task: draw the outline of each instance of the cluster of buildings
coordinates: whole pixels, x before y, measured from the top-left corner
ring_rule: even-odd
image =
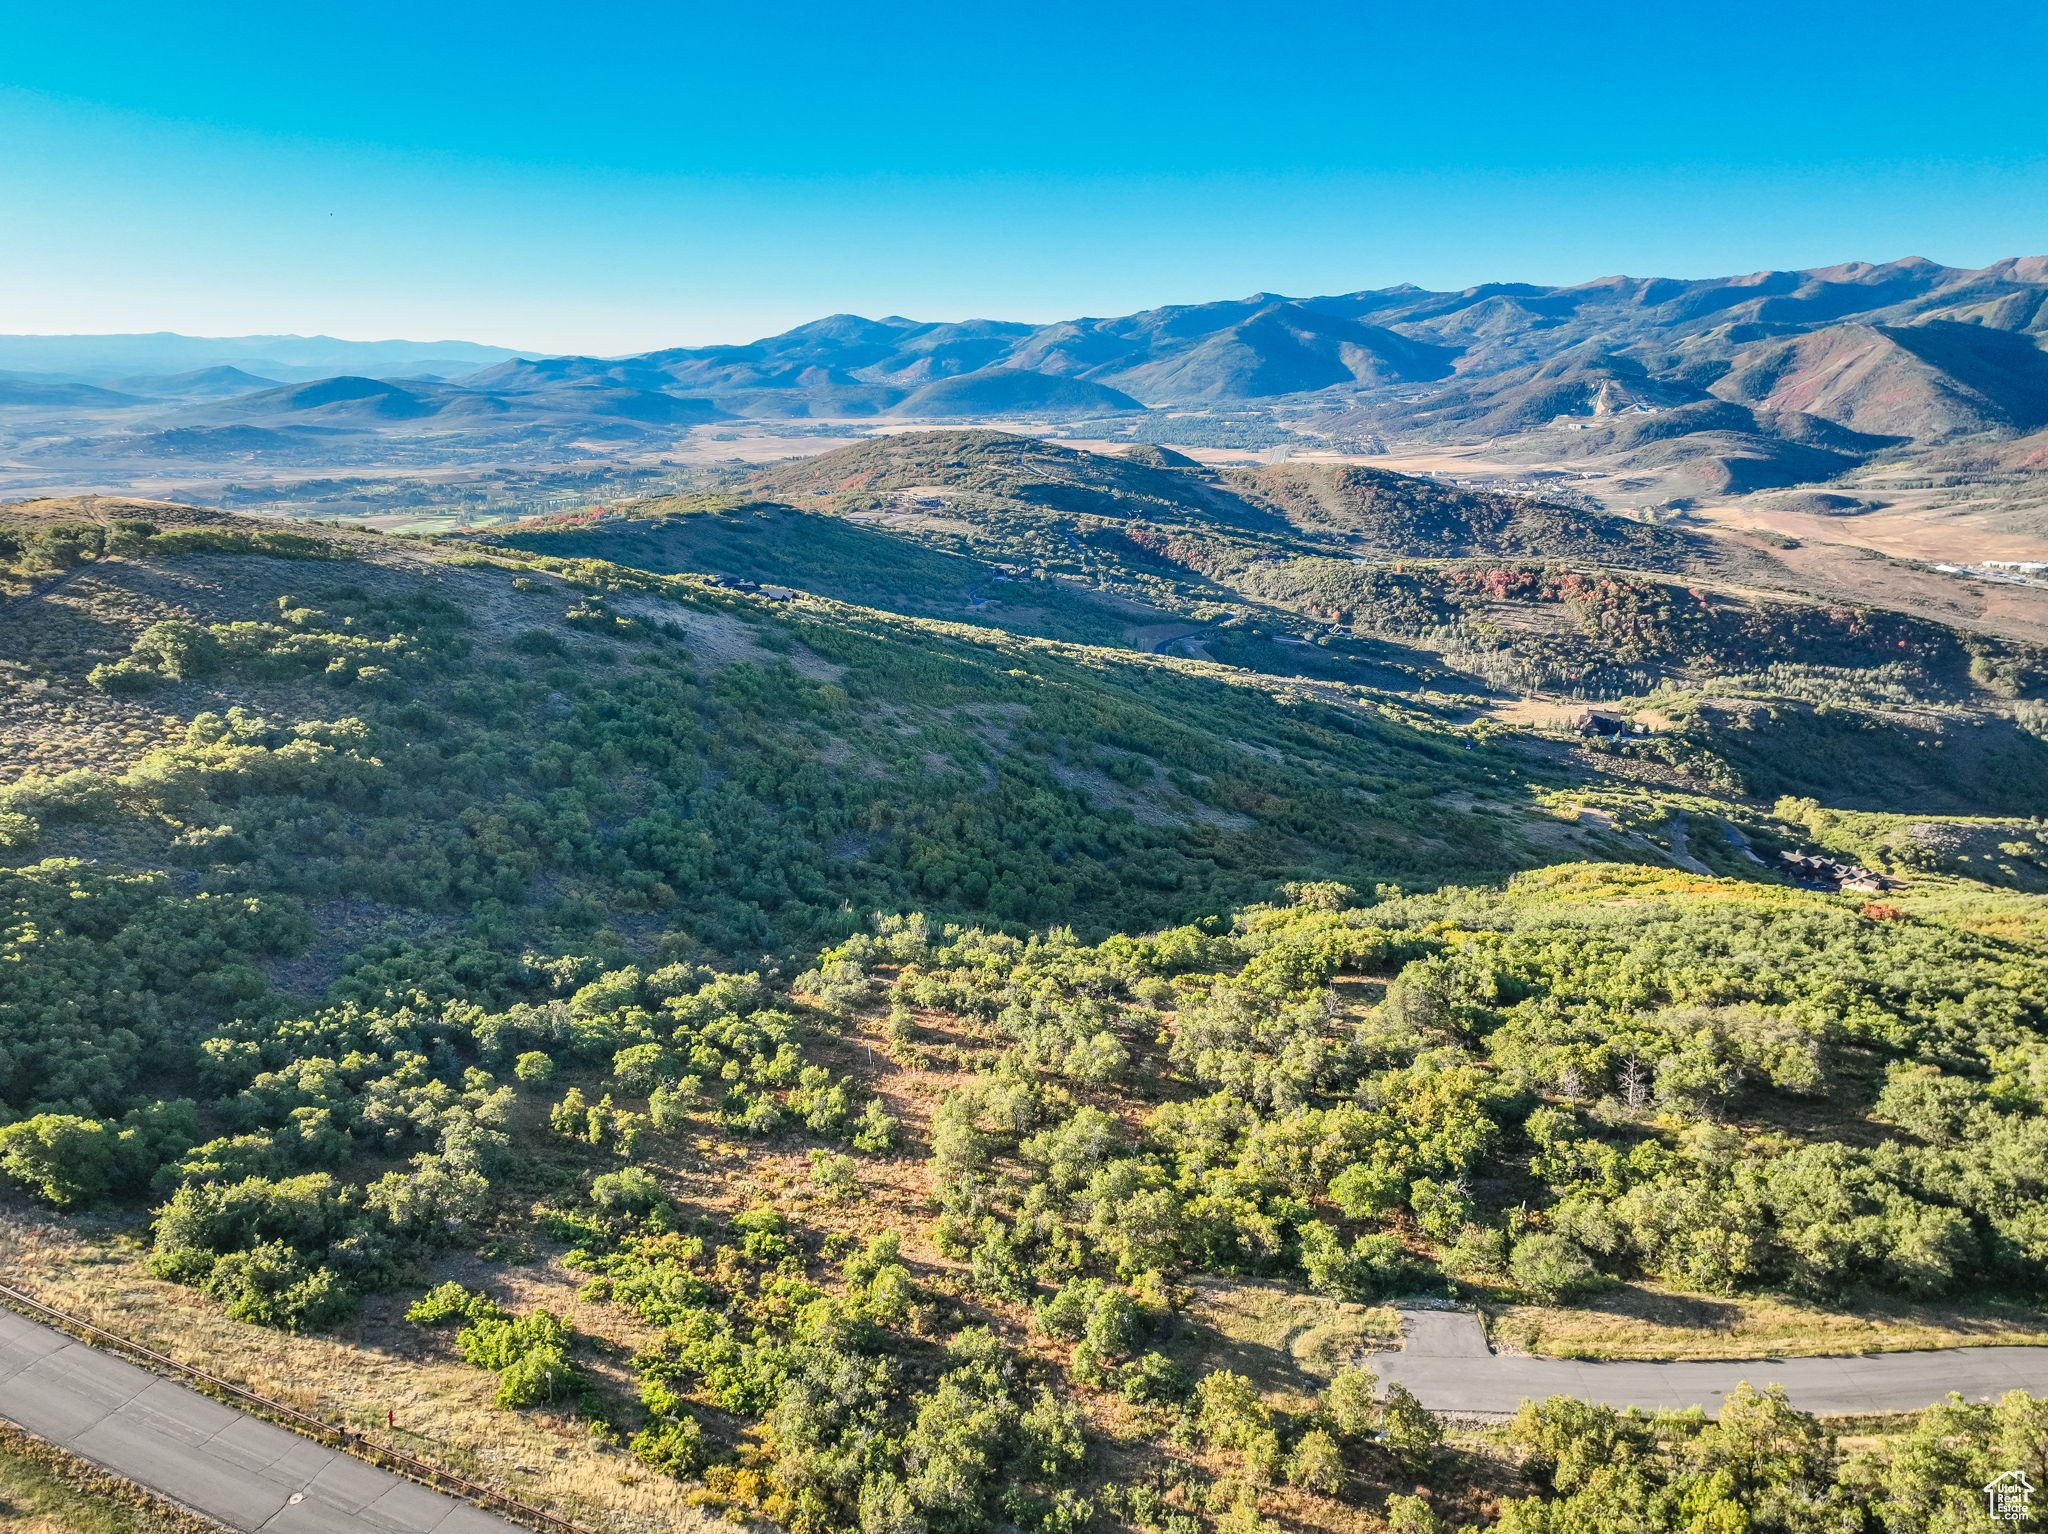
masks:
[[[1933,568],[1940,571],[1991,582],[2032,586],[2048,585],[2048,563],[2031,561],[1987,560],[1969,564],[1936,563]]]
[[[1779,869],[1805,887],[1834,892],[1859,893],[1877,893],[1898,887],[1900,882],[1860,866],[1847,864],[1816,854],[1788,850],[1778,853]]]

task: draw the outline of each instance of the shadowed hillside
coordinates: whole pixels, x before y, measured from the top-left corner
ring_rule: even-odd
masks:
[[[744,497],[698,497],[630,502],[619,519],[489,533],[475,541],[554,557],[601,559],[656,573],[697,573],[785,585],[852,603],[1089,643],[1121,644],[1131,616],[1060,583],[1019,578],[990,560],[956,553],[852,519]]]
[[[797,506],[734,498],[636,503],[625,518],[486,536],[534,551],[593,555],[649,569],[745,577],[995,629],[1195,656],[1262,674],[1362,686],[1419,699],[1457,695],[1482,708],[1516,696],[1644,700],[1658,726],[1624,748],[1635,769],[1765,801],[1811,793],[1844,808],[2021,815],[2047,811],[2048,748],[2018,714],[2048,687],[2048,659],[2037,648],[1896,612],[1756,589],[1745,578],[1784,579],[1762,555],[1734,557],[1697,535],[1519,497],[1486,494],[1352,465],[1288,464],[1217,472],[1086,454],[989,432],[929,432],[882,438],[775,469],[756,483],[783,487]]]

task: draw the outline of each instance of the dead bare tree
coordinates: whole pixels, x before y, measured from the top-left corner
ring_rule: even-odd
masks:
[[[1622,1098],[1627,1107],[1633,1110],[1641,1108],[1647,1101],[1650,1094],[1650,1076],[1640,1060],[1631,1057],[1623,1062],[1619,1082]]]

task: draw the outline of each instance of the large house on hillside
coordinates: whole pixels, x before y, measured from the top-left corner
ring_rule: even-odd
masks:
[[[1606,711],[1588,709],[1579,714],[1573,722],[1573,728],[1580,736],[1597,737],[1619,737],[1643,732],[1641,727],[1633,725],[1621,715]]]
[[[1843,893],[1876,893],[1899,887],[1899,881],[1858,865],[1851,865],[1816,854],[1810,855],[1802,851],[1781,851],[1778,855],[1779,868],[1806,887]]]

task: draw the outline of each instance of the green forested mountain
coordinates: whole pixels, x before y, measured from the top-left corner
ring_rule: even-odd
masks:
[[[883,440],[772,470],[737,494],[636,503],[625,517],[428,541],[137,502],[33,502],[0,513],[0,1175],[45,1255],[32,1280],[117,1296],[173,1347],[263,1326],[326,1410],[363,1414],[361,1383],[333,1363],[364,1341],[477,1470],[522,1441],[522,1495],[617,1534],[723,1515],[809,1534],[1254,1530],[1947,1531],[1979,1465],[2038,1464],[2042,1405],[2024,1398],[1873,1427],[1853,1452],[1769,1393],[1734,1397],[1718,1423],[1532,1404],[1509,1427],[1450,1429],[1360,1365],[1403,1296],[1455,1297],[1543,1336],[1631,1338],[1620,1320],[1658,1302],[1713,1308],[1798,1351],[1854,1323],[1872,1347],[2048,1336],[2048,1246],[2039,1219],[2048,992],[2041,655],[2018,642],[1738,583],[1713,549],[1624,520],[1347,470],[1205,472],[971,432]],[[1589,736],[1519,727],[1517,709],[1600,702]]]

